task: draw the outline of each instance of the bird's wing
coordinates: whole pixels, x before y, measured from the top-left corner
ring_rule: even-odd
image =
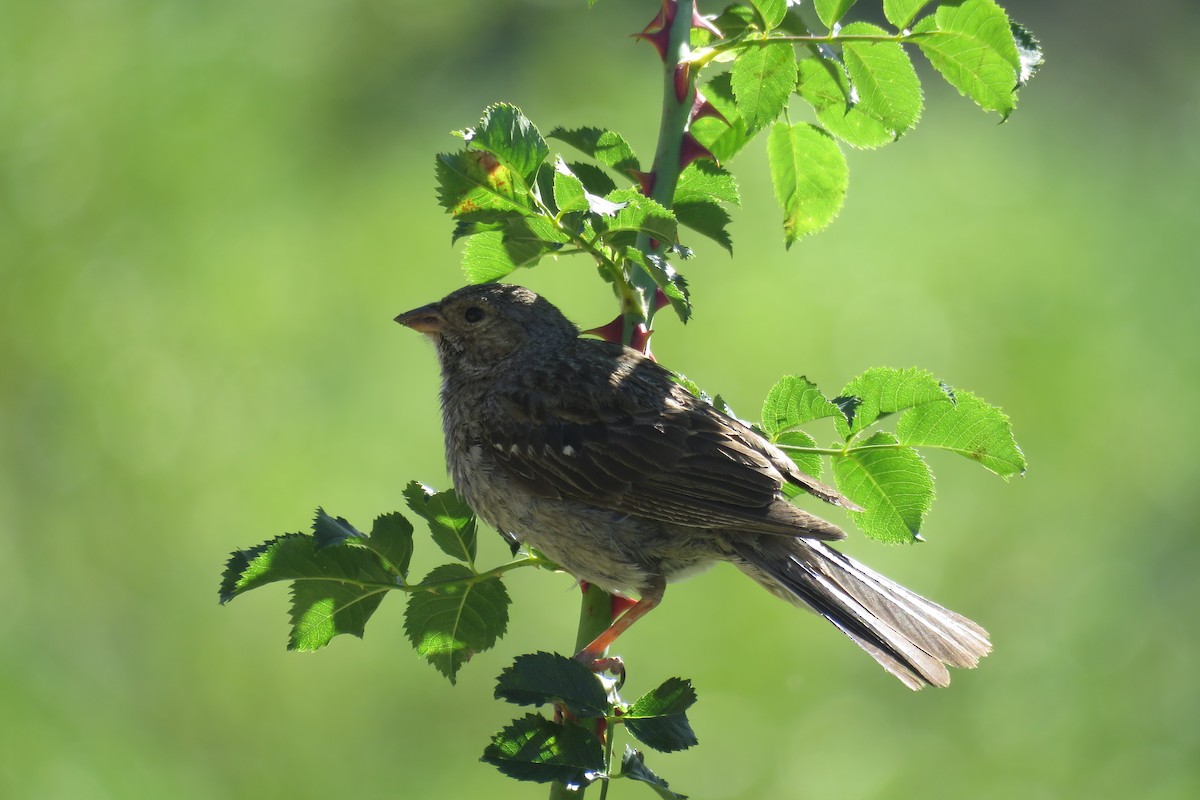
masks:
[[[841,529],[788,503],[779,493],[784,481],[791,482],[829,502],[856,507],[831,488],[798,470],[793,462],[754,431],[689,394],[659,365],[625,351],[596,347],[586,351],[592,360],[567,363],[552,379],[573,385],[573,392],[530,391],[527,380],[498,390],[493,397],[506,421],[488,442],[498,463],[529,490],[546,497],[566,498],[627,514],[687,526],[836,539],[845,537]]]

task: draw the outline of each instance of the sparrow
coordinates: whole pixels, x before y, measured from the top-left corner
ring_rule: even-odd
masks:
[[[663,600],[666,585],[722,560],[730,563],[775,595],[823,616],[911,689],[949,685],[948,666],[970,668],[992,649],[987,632],[974,622],[899,585],[825,543],[845,538],[841,529],[790,502],[782,490],[789,484],[832,505],[861,510],[837,491],[801,471],[786,454],[751,427],[694,396],[656,361],[622,344],[587,338],[550,302],[521,286],[492,283],[466,286],[435,302],[398,315],[396,321],[431,338],[442,374],[441,403],[447,465],[457,491],[477,515],[509,539],[542,552],[576,578],[637,601],[576,656],[585,663],[599,662],[615,639]]]

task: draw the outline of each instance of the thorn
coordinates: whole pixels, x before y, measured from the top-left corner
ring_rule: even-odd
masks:
[[[667,56],[667,49],[670,34],[669,30],[677,12],[677,0],[663,0],[660,10],[647,26],[641,32],[633,34],[633,38],[646,41],[652,45],[665,63]]]
[[[692,108],[689,114],[689,124],[703,117],[712,117],[718,119],[729,126],[729,122],[719,110],[709,102],[707,98],[697,88],[694,98]]]
[[[654,360],[650,350],[649,344],[653,331],[648,329],[644,323],[638,323],[634,329],[629,346]]]
[[[661,288],[657,288],[655,293],[654,302],[654,310],[657,311],[662,309],[670,305],[670,301]]]
[[[620,342],[623,340],[624,328],[624,316],[618,315],[615,319],[604,325],[594,328],[582,331],[583,334],[594,335],[605,341],[614,342]],[[586,582],[581,582],[581,586],[586,590],[587,586]]]
[[[680,155],[680,170],[684,169],[694,161],[701,158],[706,158],[711,160],[719,165],[719,161],[709,150],[699,143],[691,133],[688,132],[684,134],[681,144]]]
[[[691,86],[690,64],[686,63],[680,63],[675,66],[673,75],[674,87],[677,99],[680,104],[685,102]]]
[[[665,63],[667,58],[667,48],[669,41],[669,31],[666,27],[661,30],[649,33],[644,32],[632,34],[633,38],[647,42],[653,46],[659,55],[661,60]]]
[[[639,184],[642,194],[649,197],[655,185],[655,173],[631,169],[626,171],[626,174],[635,179]]]
[[[693,11],[692,27],[707,30],[713,34],[718,38],[723,38],[721,31],[708,19],[700,14],[699,10],[694,4]]]

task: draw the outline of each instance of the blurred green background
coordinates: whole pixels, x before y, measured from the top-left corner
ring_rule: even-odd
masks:
[[[316,656],[285,653],[286,592],[279,587],[218,607],[217,577],[228,551],[307,524],[317,503],[360,524],[402,505],[400,490],[413,477],[444,487],[433,353],[425,341],[390,322],[395,313],[436,298],[462,282],[446,216],[435,206],[431,159],[492,100],[517,102],[539,124],[617,126],[643,154],[651,153],[660,79],[651,49],[626,38],[654,12],[655,0],[467,2],[6,0],[0,7],[0,498],[0,796],[16,798],[543,797],[476,761],[490,734],[517,713],[490,698],[494,677],[518,653],[571,646],[578,600],[566,576],[516,572],[510,636],[466,667],[454,688],[414,655],[402,633],[402,597],[385,601],[363,641],[344,637]],[[1200,796],[1196,406],[1198,377],[1196,216],[1200,208],[1200,91],[1194,2],[1005,4],[1043,40],[1050,62],[1003,126],[930,76],[923,125],[883,152],[851,153],[851,196],[833,229],[785,253],[759,142],[733,164],[744,189],[733,259],[704,241],[688,270],[697,311],[687,328],[663,316],[655,353],[751,417],[779,374],[806,374],[831,391],[870,365],[921,366],[1006,408],[1030,460],[1029,476],[1006,485],[972,466],[933,456],[940,489],[922,547],[888,548],[853,537],[847,548],[884,572],[987,625],[997,651],[947,690],[910,694],[828,625],[778,602],[724,565],[670,590],[665,605],[623,640],[632,696],[677,673],[693,678],[701,696],[692,718],[702,746],[649,763],[693,798],[1179,798]],[[612,317],[611,297],[582,261],[565,260],[517,276],[589,325]],[[485,536],[484,564],[507,556],[497,536]],[[650,797],[642,786],[617,785],[610,797]],[[414,564],[418,573],[436,563],[426,541]]]

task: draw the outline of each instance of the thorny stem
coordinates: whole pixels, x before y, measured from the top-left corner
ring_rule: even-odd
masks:
[[[664,11],[672,4],[675,8],[669,26],[664,54],[663,99],[659,133],[651,175],[653,184],[648,196],[666,208],[670,208],[682,166],[681,155],[695,93],[693,68],[689,65],[691,28],[695,10],[695,0],[666,0]],[[622,291],[623,342],[631,344],[640,323],[650,328],[656,308],[654,298],[658,287],[652,276],[638,266],[631,264],[628,276],[632,292]],[[585,585],[575,646],[577,652],[606,630],[613,620],[613,597],[596,586]],[[564,800],[583,797],[583,789],[572,791],[562,782],[551,785],[550,800]],[[655,242],[644,232],[638,234],[635,245],[640,252],[650,255],[659,253],[665,243]],[[612,747],[612,727],[606,729],[606,765],[611,773]],[[686,83],[678,83],[680,73],[686,77]],[[633,303],[635,294],[640,294],[643,300]],[[607,779],[600,795],[606,795]],[[678,87],[686,87],[681,98]]]

